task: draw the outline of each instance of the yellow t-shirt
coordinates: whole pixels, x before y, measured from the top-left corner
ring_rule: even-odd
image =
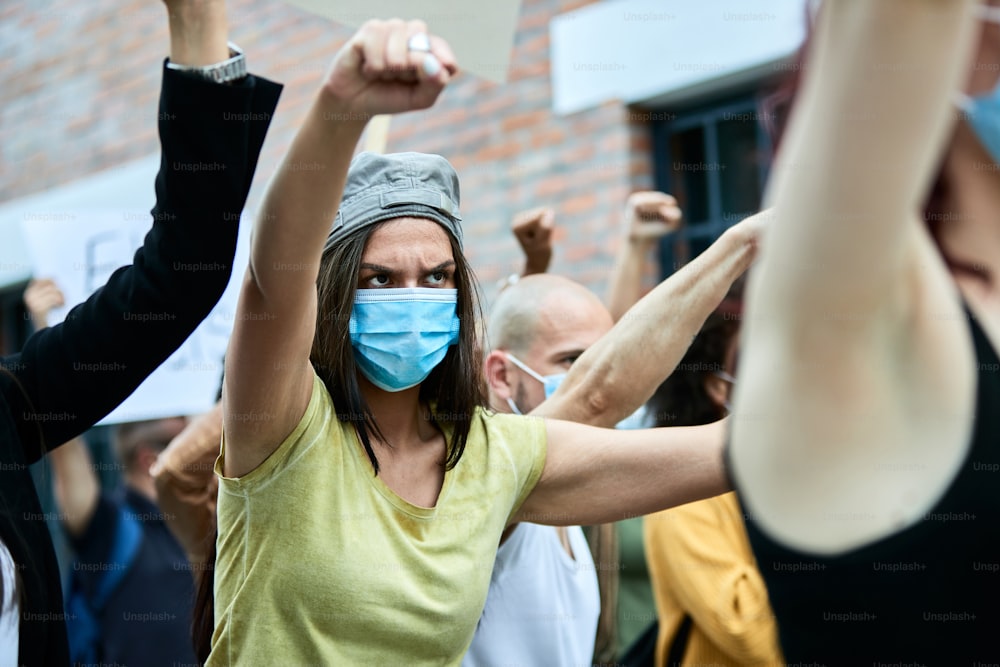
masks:
[[[547,452],[543,420],[477,411],[462,459],[447,473],[435,508],[418,508],[399,497],[376,476],[351,423],[340,423],[324,382],[315,376],[310,404],[299,424],[275,452],[256,469],[241,478],[223,477],[221,454],[215,468],[221,479],[218,506],[218,556],[215,574],[215,628],[208,665],[310,665],[337,666],[458,665],[473,636],[483,608],[500,537],[510,517],[530,493],[541,474]]]

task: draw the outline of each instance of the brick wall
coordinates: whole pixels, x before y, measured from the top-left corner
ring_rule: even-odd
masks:
[[[496,85],[466,73],[450,87],[432,110],[393,118],[388,145],[390,151],[414,150],[442,153],[456,165],[462,181],[467,250],[490,298],[498,279],[519,268],[521,257],[508,227],[515,212],[545,204],[555,208],[558,233],[553,270],[577,279],[602,293],[615,248],[619,210],[630,191],[651,185],[651,153],[647,126],[630,118],[630,110],[617,102],[566,117],[552,115],[548,57],[550,17],[588,3],[563,0],[523,0],[508,85]],[[168,51],[165,9],[154,0],[91,0],[85,3],[63,0],[21,0],[0,5],[0,88],[5,94],[0,110],[0,202],[35,193],[158,151],[155,123],[159,74],[157,63]],[[273,0],[229,0],[231,38],[246,49],[251,70],[286,84],[264,151],[249,206],[258,203],[265,181],[290,141],[332,56],[351,31]]]

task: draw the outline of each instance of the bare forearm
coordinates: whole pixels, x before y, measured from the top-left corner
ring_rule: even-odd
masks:
[[[224,400],[226,407],[226,429],[231,445],[226,448],[225,474],[241,476],[257,467],[292,430],[308,404],[312,388],[309,353],[316,325],[318,272],[324,245],[336,216],[353,152],[365,125],[320,92],[270,183],[258,215],[252,238],[250,260],[238,306],[240,314],[234,326],[227,355]],[[236,416],[264,412],[269,419],[246,421]]]
[[[536,253],[525,257],[525,265],[521,275],[524,276],[546,273],[551,261],[551,252],[546,253]]]
[[[768,200],[778,210],[762,265],[759,292],[780,303],[778,312],[756,311],[764,318],[782,314],[815,321],[815,308],[840,303],[858,313],[870,304],[880,303],[885,291],[870,288],[900,274],[909,250],[907,227],[913,224],[954,118],[952,94],[960,84],[970,45],[974,43],[969,0],[863,2],[842,0],[823,4],[806,79],[775,167]]]
[[[76,438],[53,450],[49,456],[54,475],[55,496],[64,527],[71,535],[78,536],[83,534],[95,510],[99,493],[99,484],[92,466],[86,443],[80,438]]]
[[[609,285],[607,301],[608,308],[613,318],[617,322],[634,305],[639,301],[642,295],[642,281],[647,259],[655,245],[655,241],[644,239],[633,240],[627,239],[622,239],[617,254]]]
[[[170,59],[174,64],[192,66],[205,66],[221,62],[229,58],[227,43],[228,33],[225,0],[204,0],[181,7],[168,7],[171,46]]]
[[[314,102],[305,121],[270,183],[255,227],[251,258],[251,270],[262,293],[270,303],[284,303],[297,291],[314,289],[322,249],[338,210],[349,165],[355,148],[365,126],[365,121],[341,107],[322,92]]]
[[[653,290],[626,313],[609,333],[587,350],[573,365],[567,377],[556,393],[532,414],[606,427],[610,427],[633,412],[650,397],[661,382],[672,373],[706,319],[722,300],[733,282],[748,268],[755,254],[755,247],[738,228],[732,228],[703,253]]]

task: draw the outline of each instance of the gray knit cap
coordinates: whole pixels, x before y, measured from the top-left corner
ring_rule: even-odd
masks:
[[[461,245],[462,239],[459,210],[460,197],[458,176],[450,163],[439,155],[412,152],[391,154],[381,154],[362,152],[352,160],[349,170],[340,207],[325,245],[325,251],[357,229],[388,219],[404,217],[418,217],[434,220],[447,230]]]

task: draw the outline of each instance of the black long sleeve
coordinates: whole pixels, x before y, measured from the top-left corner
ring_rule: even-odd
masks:
[[[16,562],[20,602],[20,663],[30,665],[67,664],[68,653],[57,564],[42,512],[26,465],[90,427],[120,403],[185,340],[218,301],[231,275],[240,215],[250,187],[258,156],[282,86],[253,76],[234,86],[218,85],[164,68],[159,114],[162,160],[157,180],[153,224],[131,266],[116,270],[105,286],[68,314],[65,322],[34,334],[20,354],[0,359],[0,537]]]
[[[237,86],[216,85],[165,68],[159,115],[162,157],[156,184],[157,203],[152,212],[154,223],[132,265],[115,272],[104,287],[70,312],[63,323],[33,335],[10,366],[24,391],[9,397],[28,462],[85,430],[120,403],[191,334],[219,299],[231,275],[240,213],[248,195],[256,160],[281,87],[252,77]]]

